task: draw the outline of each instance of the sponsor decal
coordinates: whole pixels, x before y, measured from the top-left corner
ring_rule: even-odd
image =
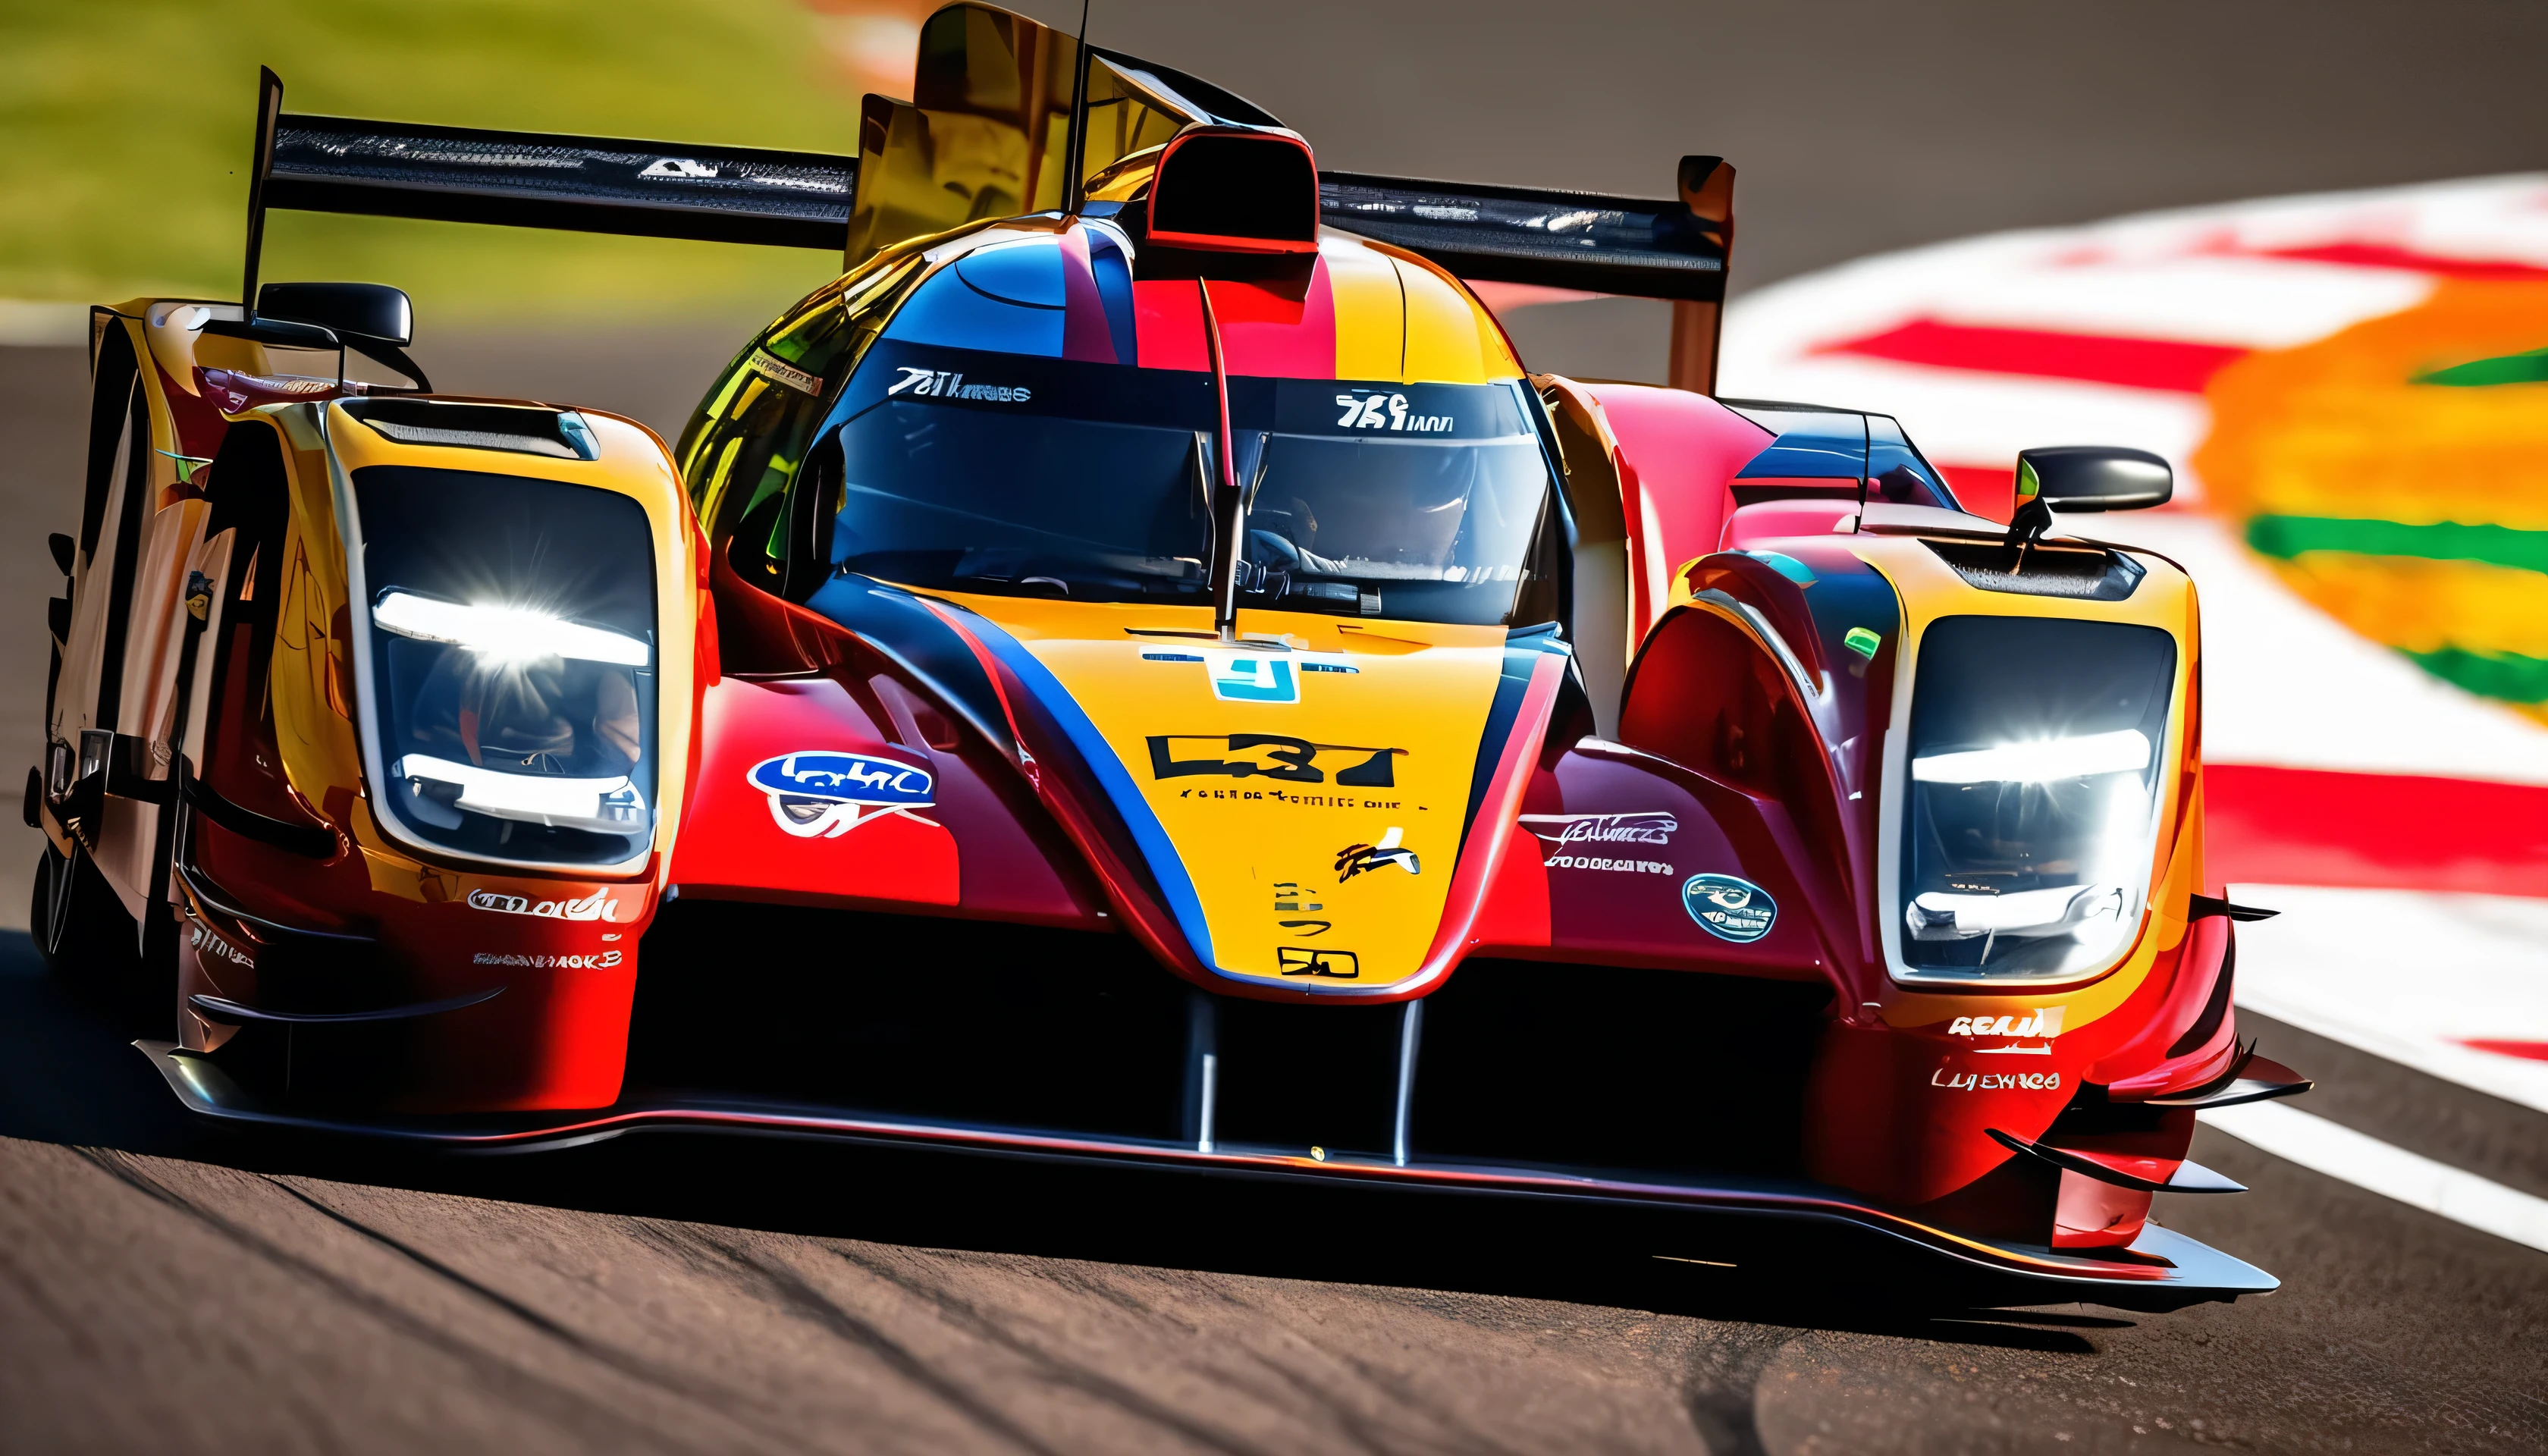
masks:
[[[1337,422],[1339,428],[1362,430],[1383,430],[1412,432],[1447,432],[1455,427],[1453,415],[1412,415],[1406,395],[1373,393],[1366,396],[1340,394],[1334,397],[1336,405],[1343,411]]]
[[[1237,778],[1259,777],[1289,783],[1327,783],[1328,772],[1317,762],[1323,756],[1338,764],[1332,781],[1342,787],[1395,787],[1394,759],[1408,750],[1319,744],[1297,737],[1263,734],[1231,734],[1224,735],[1154,735],[1146,738],[1155,780],[1196,775],[1220,775]]]
[[[1307,976],[1319,978],[1359,979],[1358,957],[1355,953],[1284,946],[1277,948],[1279,973],[1285,976]]]
[[[2015,1045],[1970,1048],[1979,1054],[2051,1054],[2050,1039],[2058,1037],[2067,1006],[2037,1007],[2029,1013],[1997,1016],[1958,1017],[1949,1024],[1947,1036],[2045,1038],[2043,1045],[2031,1046]]]
[[[718,177],[717,169],[693,159],[678,157],[663,157],[653,161],[638,174],[642,178],[696,180]]]
[[[823,387],[822,379],[788,365],[764,349],[756,347],[748,358],[747,365],[748,370],[782,386],[806,395],[819,397]]]
[[[253,970],[256,961],[251,956],[202,924],[192,924],[189,931],[189,943],[198,952],[199,957],[209,957]]]
[[[914,396],[1022,404],[1032,401],[1029,387],[966,383],[962,373],[911,366],[894,366],[902,377],[887,389],[888,398],[908,393]]]
[[[471,892],[467,899],[468,906],[477,910],[579,922],[615,921],[619,902],[610,899],[604,890],[583,898],[535,900],[529,897],[479,889]]]
[[[1563,847],[1587,844],[1611,844],[1634,843],[1667,845],[1679,827],[1677,818],[1670,812],[1645,811],[1607,814],[1526,814],[1518,817],[1521,825],[1549,845]]]
[[[1677,865],[1667,862],[1589,856],[1557,855],[1544,858],[1545,867],[1671,875],[1677,873]]]
[[[2027,1073],[2021,1072],[1999,1073],[1951,1072],[1942,1067],[1933,1072],[1931,1085],[1950,1090],[2058,1090],[2063,1083],[2059,1072]]]
[[[1774,900],[1758,886],[1736,876],[1714,873],[1692,875],[1683,886],[1684,908],[1704,931],[1731,942],[1748,943],[1762,939],[1774,926],[1776,910]]]
[[[758,763],[749,773],[748,780],[768,796],[773,821],[794,839],[838,838],[866,823],[898,815],[935,828],[937,824],[914,811],[933,806],[934,777],[928,770],[880,757],[837,751],[801,751]]]
[[[1302,916],[1304,912],[1314,913],[1323,910],[1323,903],[1309,899],[1299,881],[1281,881],[1273,887],[1273,910],[1278,915]],[[1331,928],[1333,922],[1323,919],[1294,918],[1277,920],[1278,927],[1302,938],[1317,936]]]
[[[612,968],[622,963],[623,953],[616,949],[596,953],[575,954],[541,954],[478,953],[473,958],[474,964],[531,968]]]
[[[1412,874],[1420,873],[1420,865],[1415,853],[1402,846],[1403,829],[1392,825],[1377,844],[1356,844],[1339,851],[1334,859],[1339,884],[1367,871],[1395,865]]]

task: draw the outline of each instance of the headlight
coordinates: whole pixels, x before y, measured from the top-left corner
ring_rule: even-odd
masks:
[[[500,861],[597,867],[621,864],[644,854],[652,843],[656,794],[657,642],[652,535],[642,504],[616,493],[532,478],[406,467],[373,467],[354,474],[369,610],[370,681],[365,694],[382,779],[374,791],[401,829],[429,846]]]
[[[2092,973],[2123,951],[2145,903],[2154,841],[2159,772],[2171,705],[2176,644],[2165,631],[2123,623],[1963,615],[1939,619],[1924,634],[1914,685],[1899,863],[1900,975],[1925,979],[2042,979]]]

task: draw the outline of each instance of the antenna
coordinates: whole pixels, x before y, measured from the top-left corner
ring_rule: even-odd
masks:
[[[257,293],[265,210],[263,194],[272,162],[284,87],[278,75],[271,68],[259,66],[259,94],[253,143],[248,202],[248,220],[241,302],[245,319],[253,320],[256,315]]]
[[[1062,210],[1065,216],[1075,216],[1085,203],[1082,177],[1085,130],[1087,121],[1087,81],[1090,59],[1086,45],[1091,0],[1083,0],[1083,14],[1074,50],[1074,82],[1065,150],[1065,187]]]

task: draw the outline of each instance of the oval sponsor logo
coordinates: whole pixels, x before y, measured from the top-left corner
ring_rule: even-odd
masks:
[[[749,772],[752,784],[773,796],[890,807],[925,807],[933,804],[934,777],[928,770],[881,758],[832,751],[797,752],[762,762]]]
[[[1702,929],[1728,942],[1747,943],[1761,939],[1772,929],[1777,912],[1774,899],[1758,886],[1736,876],[1704,872],[1690,877],[1683,887],[1684,908]]]
[[[802,751],[761,762],[749,772],[748,781],[765,793],[774,826],[794,839],[836,839],[875,819],[899,816],[936,828],[935,821],[922,818],[914,811],[933,806],[934,777],[929,770],[879,757],[837,751]]]

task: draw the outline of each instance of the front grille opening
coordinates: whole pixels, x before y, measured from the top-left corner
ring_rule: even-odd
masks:
[[[653,1092],[706,1093],[815,1104],[860,1112],[1019,1128],[1173,1140],[1182,1133],[1188,1021],[1185,984],[1158,966],[1131,937],[936,918],[851,914],[740,903],[682,901],[664,907],[642,946],[625,1101]]]
[[[1661,1172],[1784,1176],[1798,1173],[1805,1076],[1826,1023],[1828,986],[1665,970],[1474,959],[1426,1003],[1410,1143],[1421,1158],[1459,1161],[1519,1162]]]
[[[2100,548],[2037,543],[2015,549],[2001,542],[1924,538],[1923,543],[1973,588],[1993,592],[2107,601],[2129,598],[2147,570],[2125,553]]]
[[[450,403],[402,397],[349,401],[339,408],[381,435],[399,443],[503,451],[566,459],[597,459],[597,447],[589,424],[576,412],[535,407]]]
[[[1219,1092],[1215,1136],[1218,1143],[1268,1146],[1299,1153],[1316,1146],[1370,1157],[1388,1157],[1393,1150],[1403,1008],[1397,1005],[1296,1005],[1218,998]]]
[[[1157,965],[1130,937],[930,918],[870,915],[690,900],[665,906],[643,945],[625,1097],[772,1101],[912,1120],[1170,1142],[1190,1141],[1199,1130],[1198,1060],[1207,1049],[1215,1060],[1213,1135],[1216,1147],[1386,1160],[1395,1150],[1404,1006],[1269,1003],[1216,995],[1198,1018],[1199,992]],[[1826,986],[1609,966],[1473,960],[1422,1003],[1410,1116],[1410,1156],[1418,1161],[1542,1165],[1685,1177],[1796,1175],[1805,1078],[1826,1022]]]

